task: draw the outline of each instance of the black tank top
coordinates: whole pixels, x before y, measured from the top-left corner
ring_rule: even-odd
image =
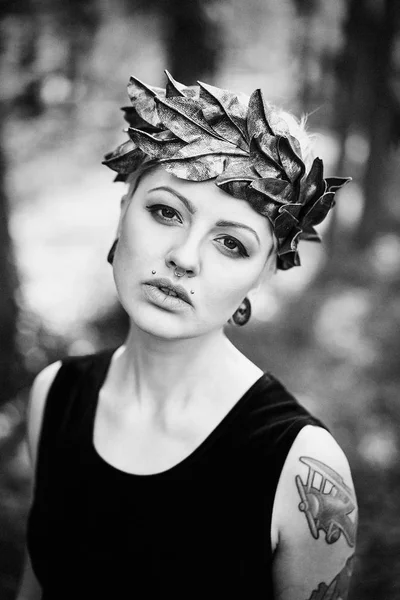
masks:
[[[307,424],[325,426],[306,411],[272,374],[264,373],[240,399],[204,441],[186,458],[171,468],[158,474],[142,475],[128,474],[108,464],[96,451],[93,444],[93,426],[99,391],[106,377],[114,348],[89,355],[64,359],[48,393],[39,442],[34,497],[28,520],[27,543],[34,571],[43,589],[43,600],[85,599],[136,600],[170,598],[179,599],[273,599],[271,570],[272,560],[270,530],[274,496],[280,474],[290,448],[299,431]]]

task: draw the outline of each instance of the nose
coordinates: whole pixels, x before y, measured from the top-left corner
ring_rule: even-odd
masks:
[[[175,244],[168,253],[166,257],[166,265],[171,269],[179,269],[189,277],[193,277],[199,274],[200,268],[199,245],[194,239],[188,236],[181,242]]]

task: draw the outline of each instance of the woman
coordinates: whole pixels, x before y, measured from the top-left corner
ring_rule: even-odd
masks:
[[[188,88],[169,76],[166,90],[150,87],[132,77],[128,89],[133,106],[125,110],[130,140],[104,159],[130,187],[122,200],[116,240],[109,254],[119,298],[130,318],[130,330],[122,347],[82,357],[71,357],[48,366],[37,376],[32,389],[29,414],[29,440],[35,475],[35,492],[28,525],[29,554],[18,599],[37,598],[233,598],[296,600],[346,599],[352,566],[357,522],[357,506],[349,466],[342,451],[324,425],[303,408],[272,374],[263,372],[230,343],[222,330],[228,320],[241,326],[249,320],[251,307],[248,297],[279,268],[286,269],[300,264],[297,247],[298,238],[319,239],[313,226],[321,222],[333,204],[335,191],[348,180],[323,178],[322,161],[317,158],[307,170],[303,130],[291,117],[267,103],[258,89],[248,98],[204,84]]]

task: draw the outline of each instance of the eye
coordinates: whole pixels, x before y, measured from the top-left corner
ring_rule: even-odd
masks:
[[[229,251],[229,254],[239,257],[239,256],[243,257],[247,257],[249,256],[243,244],[234,238],[229,236],[225,236],[217,239],[223,241],[223,247]]]
[[[178,222],[182,222],[176,210],[172,208],[167,205],[159,204],[155,204],[157,205],[146,206],[146,209],[153,215],[156,220],[173,222],[175,221],[174,216],[177,216]]]

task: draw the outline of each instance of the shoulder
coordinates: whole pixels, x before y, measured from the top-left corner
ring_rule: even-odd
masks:
[[[68,356],[49,365],[37,374],[32,384],[29,396],[27,411],[27,426],[28,448],[32,467],[35,469],[36,457],[47,397],[50,389],[57,376],[62,366],[64,368],[63,374],[64,380],[59,382],[62,388],[66,379],[72,381],[79,381],[95,368],[103,368],[103,365],[108,363],[110,355],[116,350],[112,348],[82,355],[74,355]]]
[[[298,433],[287,456],[279,485],[284,484],[286,479],[298,474],[300,468],[304,471],[310,469],[310,464],[314,465],[316,470],[318,470],[317,463],[320,463],[319,470],[323,469],[323,463],[328,467],[325,475],[328,479],[332,470],[337,470],[341,477],[351,482],[351,474],[349,464],[346,456],[341,447],[329,431],[321,427],[314,425],[305,425]]]
[[[314,501],[316,511],[316,504],[327,498],[343,494],[343,498],[356,509],[356,499],[350,467],[345,453],[331,434],[321,427],[312,425],[305,425],[297,435],[288,454],[281,473],[275,496],[273,520],[279,539],[284,538],[291,533],[296,522],[303,526],[306,513],[306,505]],[[352,531],[344,530],[343,534],[352,539]],[[318,533],[314,530],[313,535]]]
[[[35,468],[37,449],[43,417],[44,410],[47,396],[50,388],[63,362],[59,360],[50,364],[37,374],[31,387],[28,404],[27,419],[28,446],[32,468]]]
[[[325,576],[331,577],[344,561],[349,559],[354,551],[356,539],[358,508],[350,467],[344,452],[331,434],[323,428],[312,425],[305,425],[298,433],[287,456],[279,481],[274,502],[272,537],[277,566],[287,565],[291,558],[304,570],[313,569],[323,572],[322,565],[326,565]],[[292,573],[293,579],[297,577],[297,573]]]

